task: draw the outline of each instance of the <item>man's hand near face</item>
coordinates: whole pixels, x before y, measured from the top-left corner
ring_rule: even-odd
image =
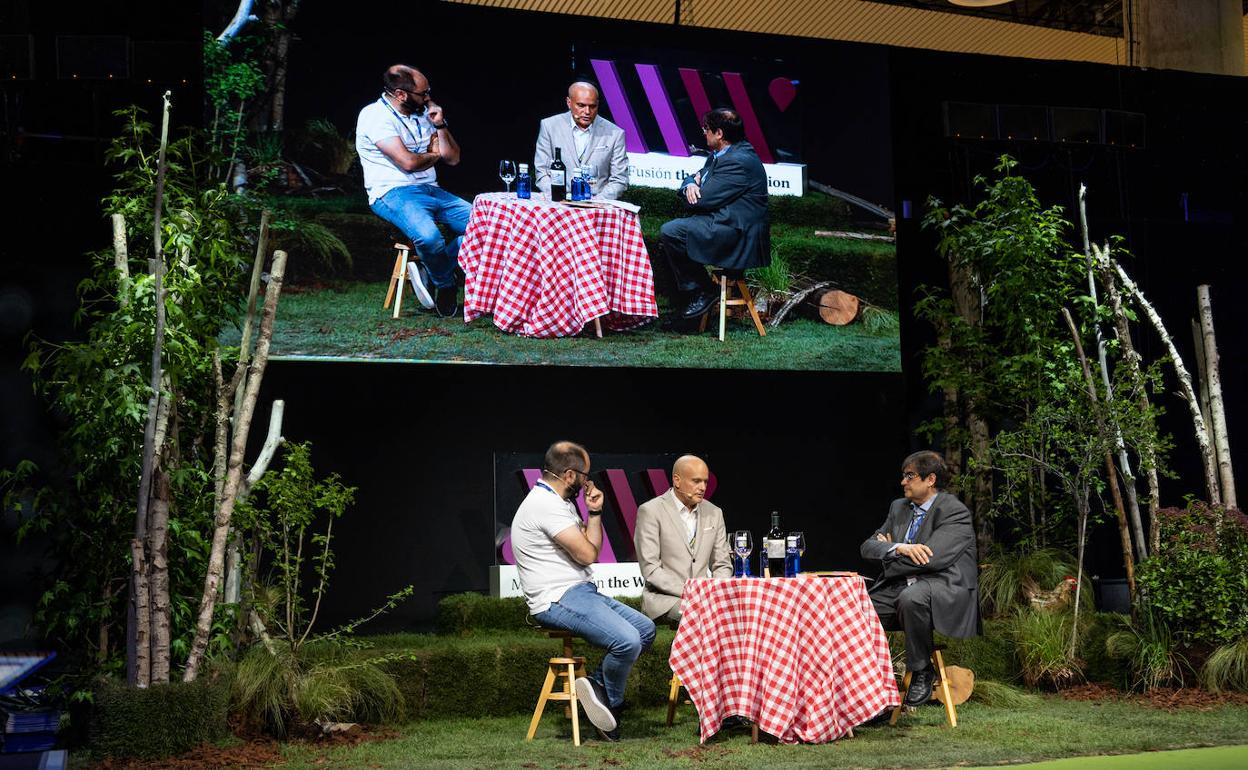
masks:
[[[603,507],[604,499],[604,495],[601,489],[597,488],[593,481],[587,480],[584,487],[585,502],[588,510],[593,513],[600,513]]]
[[[442,108],[434,102],[431,101],[426,104],[426,117],[434,124],[439,124],[443,122],[444,116]]]

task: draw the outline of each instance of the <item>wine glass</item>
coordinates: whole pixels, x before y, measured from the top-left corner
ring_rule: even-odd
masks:
[[[505,182],[507,193],[510,193],[510,184],[515,180],[517,175],[516,164],[510,160],[502,160],[499,165],[499,170],[498,174],[501,180]]]
[[[805,555],[806,545],[804,532],[800,531],[790,532],[790,536],[795,537],[799,558]]]
[[[732,538],[732,546],[733,550],[739,558],[742,566],[742,576],[746,577],[750,576],[749,563],[749,557],[753,550],[752,535],[751,530],[738,530],[733,533]]]

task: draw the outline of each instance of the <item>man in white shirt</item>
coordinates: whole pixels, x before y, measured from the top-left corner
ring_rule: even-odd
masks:
[[[710,470],[704,461],[694,455],[684,455],[677,460],[672,469],[672,486],[667,492],[642,504],[638,510],[634,541],[638,561],[645,584],[641,609],[650,618],[678,622],[681,615],[681,599],[686,580],[697,577],[731,577],[732,569],[722,509],[704,499]]]
[[[447,243],[436,224],[445,223],[458,237],[464,233],[471,209],[470,204],[437,186],[436,164],[458,165],[461,150],[449,130],[444,110],[431,100],[430,84],[421,72],[409,66],[396,63],[383,74],[383,92],[378,100],[362,108],[357,121],[356,149],[361,161],[370,208],[378,215],[395,225],[411,240],[427,274],[423,277],[415,262],[409,266],[413,286],[421,303],[446,318],[458,312],[455,272],[461,237]]]
[[[577,173],[580,166],[590,165],[593,173],[591,187],[592,197],[616,199],[628,188],[629,171],[624,132],[619,126],[598,115],[599,103],[599,90],[591,83],[579,81],[569,87],[566,101],[569,110],[541,120],[535,151],[534,167],[537,187],[545,193],[550,193],[549,166],[555,156],[555,149],[559,148],[568,175]],[[569,181],[566,189],[572,189]]]
[[[603,537],[601,518],[604,495],[591,481],[588,451],[571,441],[553,443],[544,456],[542,477],[521,504],[511,524],[512,548],[521,585],[531,614],[542,626],[566,630],[607,651],[600,667],[587,677],[577,678],[573,686],[588,718],[607,741],[617,741],[625,684],[635,660],[654,642],[655,624],[639,612],[598,592],[588,567],[597,560]],[[583,489],[589,521],[583,523],[573,501]]]

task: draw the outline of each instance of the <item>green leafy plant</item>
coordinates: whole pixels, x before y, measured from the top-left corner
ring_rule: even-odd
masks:
[[[305,124],[299,142],[299,149],[313,154],[324,165],[320,166],[330,174],[339,176],[346,175],[358,158],[352,138],[343,135],[333,123],[325,118],[309,119]]]
[[[1070,652],[1069,642],[1072,632],[1073,617],[1067,613],[1053,613],[1019,610],[1012,620],[1010,632],[1015,644],[1024,681],[1030,686],[1045,686],[1060,690],[1082,678],[1083,662]]]
[[[1209,689],[1215,692],[1230,690],[1248,692],[1248,636],[1218,647],[1207,659],[1200,673],[1201,682]]]
[[[1238,641],[1248,635],[1248,518],[1242,512],[1191,501],[1186,508],[1165,508],[1158,513],[1161,529],[1161,547],[1155,556],[1142,564],[1138,576],[1139,583],[1148,594],[1151,607],[1181,642],[1217,645]]]
[[[1133,689],[1147,690],[1172,684],[1182,687],[1185,682],[1185,674],[1191,670],[1189,661],[1178,649],[1178,645],[1165,621],[1158,617],[1155,612],[1145,609],[1139,613],[1138,621],[1124,616],[1118,616],[1118,628],[1107,636],[1105,642],[1106,650],[1111,658],[1126,662],[1133,678],[1131,685]]]
[[[293,729],[308,729],[317,721],[385,721],[399,717],[401,700],[391,675],[381,665],[401,654],[370,658],[359,651],[365,646],[353,638],[354,629],[397,605],[413,593],[410,586],[396,593],[369,616],[323,634],[312,634],[334,566],[332,526],[354,499],[355,488],[344,485],[337,474],[317,479],[312,467],[310,443],[284,444],[282,470],[264,475],[237,513],[237,524],[251,533],[253,554],[262,554],[269,569],[269,579],[259,580],[260,559],[251,560],[251,604],[266,629],[261,642],[250,649],[238,666],[233,692],[234,709],[252,725],[283,736]],[[305,576],[311,576],[312,588],[305,585]],[[315,526],[322,519],[325,523],[323,532]]]
[[[1030,598],[1041,592],[1053,592],[1078,570],[1070,553],[1052,548],[1041,548],[1033,550],[1008,550],[999,546],[983,557],[985,561],[979,572],[979,590],[982,610],[989,616],[1004,616],[1031,604]],[[1092,607],[1092,596],[1089,585],[1086,581],[1080,596],[1087,608]]]
[[[788,261],[783,255],[773,250],[770,264],[764,267],[756,267],[746,271],[746,276],[750,284],[760,289],[774,293],[785,293],[789,291],[792,279]]]

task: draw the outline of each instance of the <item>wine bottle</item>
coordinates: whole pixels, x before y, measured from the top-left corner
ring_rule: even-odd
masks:
[[[563,201],[566,197],[566,168],[561,158],[561,148],[555,148],[555,158],[551,163],[549,169],[551,197],[551,201]]]
[[[771,514],[771,527],[764,537],[764,546],[763,550],[766,555],[769,577],[779,577],[784,575],[785,550],[786,546],[785,535],[780,529],[778,512],[774,510]]]
[[[527,163],[518,163],[518,174],[516,182],[516,194],[518,199],[531,199],[531,180]]]

